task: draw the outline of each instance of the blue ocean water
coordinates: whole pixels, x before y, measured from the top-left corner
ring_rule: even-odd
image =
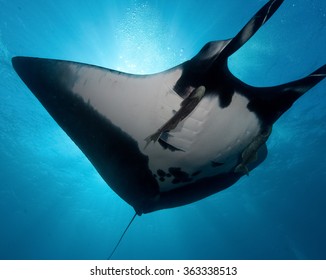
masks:
[[[99,0],[13,1],[0,0],[0,240],[0,259],[106,259],[135,211],[110,189],[78,148],[54,121],[13,71],[10,60],[17,55],[62,59],[83,62],[131,73],[152,73],[161,71],[181,63],[195,55],[207,41],[233,37],[266,1],[256,0],[185,1]],[[114,255],[115,259],[326,259],[326,81],[322,81],[305,95],[274,125],[272,134],[268,141],[269,156],[264,163],[229,189],[198,202],[182,207],[160,211],[137,217]],[[252,85],[267,86],[288,82],[305,76],[326,63],[326,2],[322,0],[287,0],[265,26],[229,60],[230,69],[240,79]]]

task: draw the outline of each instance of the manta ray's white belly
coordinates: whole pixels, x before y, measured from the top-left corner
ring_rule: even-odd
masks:
[[[161,139],[178,150],[173,151],[169,149],[164,149],[159,143],[151,144],[143,152],[149,156],[149,166],[152,172],[157,177],[161,191],[181,186],[191,181],[195,181],[201,178],[212,176],[233,170],[238,163],[240,156],[243,151],[253,140],[259,134],[260,128],[260,123],[256,115],[248,110],[247,105],[249,101],[243,96],[237,93],[233,95],[231,104],[224,108],[220,108],[218,96],[203,98],[194,111],[173,130],[166,135],[162,135]],[[163,101],[159,114],[162,126],[173,114],[173,111],[179,109],[166,106]],[[171,114],[166,113],[169,109]]]
[[[159,142],[149,144],[146,148],[146,137],[154,133],[172,117],[176,111],[180,109],[180,105],[183,99],[174,92],[173,86],[183,73],[180,69],[157,75],[140,77],[135,78],[114,72],[103,72],[99,69],[88,67],[81,69],[72,65],[70,70],[78,77],[73,85],[72,91],[103,116],[137,142],[141,153],[147,156],[150,170],[157,180],[162,191],[182,186],[187,183],[203,178],[231,171],[235,168],[244,149],[250,144],[260,131],[260,124],[256,115],[248,110],[248,99],[239,94],[235,93],[229,106],[221,109],[218,96],[205,96],[189,116],[167,135],[162,135],[160,139],[178,150],[165,149]]]

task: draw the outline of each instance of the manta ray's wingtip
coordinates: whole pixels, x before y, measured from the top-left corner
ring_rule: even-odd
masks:
[[[282,4],[285,0],[270,0],[269,2],[273,3],[273,2],[278,4]]]
[[[28,57],[19,56],[15,56],[11,58],[11,61],[13,68],[20,77],[22,78],[22,74],[23,76],[26,71],[27,73],[29,63],[26,63],[26,58]]]
[[[282,4],[285,0],[270,0],[254,15],[240,31],[235,37],[228,42],[221,52],[220,59],[225,58],[230,56],[238,50],[258,31],[272,16],[278,9]]]
[[[271,7],[274,6],[276,10],[277,9],[278,9],[279,6],[283,4],[282,3],[286,0],[268,0],[270,1],[266,3]]]
[[[36,58],[23,56],[13,56],[11,60],[12,65],[15,71],[20,75],[22,71],[28,71],[29,67],[30,66],[32,62],[36,60]]]
[[[17,67],[20,62],[22,57],[20,56],[15,56],[11,58],[11,62],[15,70],[16,70]]]
[[[12,63],[13,63],[21,58],[23,56],[13,56],[11,59]]]
[[[23,62],[27,60],[29,60],[33,59],[32,57],[20,56],[13,56],[11,59],[12,64],[15,65],[16,65]]]

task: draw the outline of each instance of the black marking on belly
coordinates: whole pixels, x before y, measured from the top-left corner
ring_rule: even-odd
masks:
[[[192,173],[191,176],[194,177],[200,174],[201,172],[201,170],[199,170],[197,171]]]
[[[155,178],[162,182],[164,182],[167,178],[171,178],[172,176],[172,181],[170,181],[174,184],[183,183],[189,182],[193,180],[193,177],[197,176],[203,171],[199,170],[194,172],[190,175],[190,174],[184,171],[179,167],[170,167],[167,172],[161,169],[158,169],[154,175]]]
[[[216,161],[211,161],[211,166],[214,167],[218,167],[223,165],[225,163],[214,162]]]
[[[173,177],[172,183],[175,184],[189,182],[193,180],[193,178],[191,178],[187,172],[183,171],[182,171],[180,167],[171,167],[170,166],[169,171],[174,178]]]
[[[169,179],[172,175],[168,173],[167,173],[163,170],[161,169],[159,169],[155,172],[158,174],[154,174],[155,179],[156,178],[158,177],[159,181],[164,182],[168,176]]]
[[[159,169],[157,171],[157,175],[161,177],[165,177],[166,175],[166,174],[163,170]]]

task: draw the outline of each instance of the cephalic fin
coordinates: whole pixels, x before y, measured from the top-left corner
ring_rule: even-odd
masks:
[[[286,91],[292,92],[296,92],[298,96],[297,98],[298,98],[313,87],[318,83],[323,80],[326,76],[326,64],[325,64],[309,75],[303,78],[280,86],[281,87],[283,92],[288,92]]]
[[[326,77],[326,64],[309,75],[301,79],[277,86],[256,88],[254,89],[255,93],[255,97],[248,105],[248,109],[254,111],[258,115],[264,120],[266,124],[272,124],[285,112],[292,106],[294,102],[309,90],[321,81]]]

